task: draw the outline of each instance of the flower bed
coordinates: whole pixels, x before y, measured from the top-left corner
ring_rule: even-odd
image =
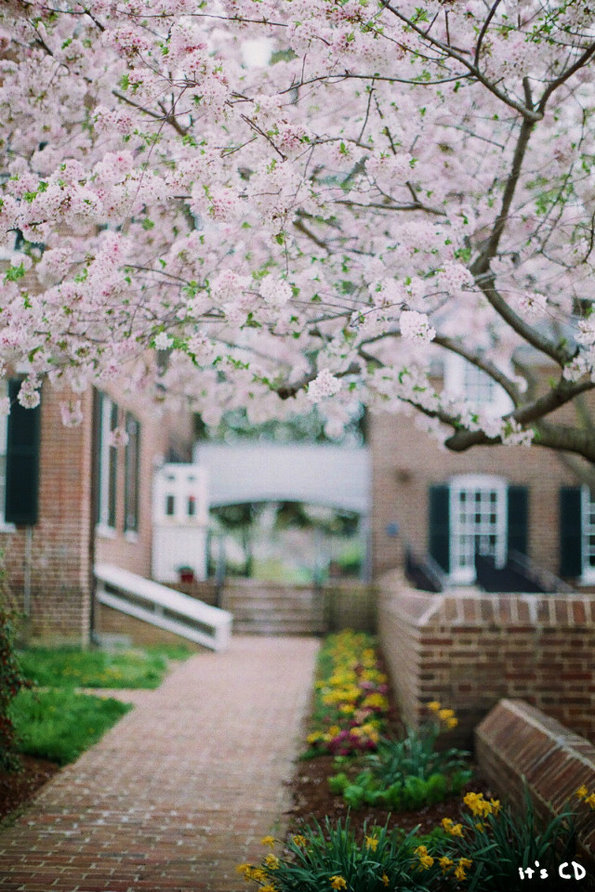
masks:
[[[306,759],[299,762],[293,784],[295,804],[290,817],[290,830],[286,840],[263,839],[264,846],[272,848],[258,863],[238,865],[239,873],[259,892],[385,892],[446,892],[450,890],[477,892],[521,892],[529,886],[520,871],[540,863],[539,889],[548,892],[560,889],[559,864],[575,861],[582,870],[575,848],[573,806],[545,827],[539,825],[528,798],[520,817],[488,790],[476,774],[459,795],[399,812],[388,806],[384,796],[364,796],[359,809],[352,808],[342,795],[333,794],[329,782],[339,766],[350,780],[367,764],[376,762],[381,775],[387,734],[395,766],[409,785],[414,772],[431,777],[437,773],[451,774],[461,769],[461,752],[433,746],[438,736],[456,725],[455,713],[437,703],[428,704],[432,719],[425,730],[389,737],[399,729],[384,673],[370,637],[343,633],[328,640],[322,648]],[[367,682],[384,698],[382,710],[370,715],[359,712],[368,693]],[[572,805],[582,810],[595,807],[595,796],[587,787],[579,789]],[[588,875],[576,886],[583,892],[594,889],[593,877]],[[353,734],[353,729],[373,722],[374,734]],[[346,754],[337,755],[347,738],[349,742]]]
[[[323,753],[345,756],[375,750],[389,715],[388,680],[382,669],[371,636],[364,633],[346,631],[328,637],[322,647],[318,663],[318,679],[315,686],[315,703],[312,718],[312,729],[307,738],[309,749],[306,755],[317,755]]]

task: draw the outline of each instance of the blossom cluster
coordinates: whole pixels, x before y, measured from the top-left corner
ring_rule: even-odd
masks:
[[[319,665],[326,668],[325,676],[316,682],[316,728],[307,737],[307,742],[314,751],[343,755],[374,750],[379,740],[381,728],[389,710],[387,677],[381,669],[373,643],[369,636],[348,630],[329,637],[325,643]]]
[[[216,425],[219,406],[248,406],[255,416],[283,417],[289,396],[297,412],[318,402],[336,436],[353,399],[388,412],[410,404],[430,419],[437,436],[477,433],[506,445],[550,444],[548,428],[539,422],[560,405],[595,387],[595,333],[592,310],[594,189],[587,118],[593,95],[587,67],[592,55],[592,26],[585,3],[545,4],[539,0],[452,3],[406,0],[395,5],[353,0],[223,0],[199,15],[192,0],[152,0],[122,4],[101,0],[72,14],[68,4],[5,3],[0,10],[0,237],[1,297],[0,369],[25,375],[20,404],[35,407],[44,377],[77,392],[118,372],[132,389],[184,402]],[[438,400],[427,382],[449,351],[481,364],[507,390],[514,404],[509,417],[485,417],[453,390]],[[536,394],[532,374],[513,358],[527,345],[558,373]],[[63,422],[71,427],[80,421],[80,405],[64,399]],[[572,436],[557,427],[555,442]]]

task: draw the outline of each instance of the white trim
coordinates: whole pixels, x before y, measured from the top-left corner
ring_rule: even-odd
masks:
[[[98,523],[95,527],[95,532],[97,536],[108,539],[115,539],[117,535],[116,528],[103,523]]]
[[[3,415],[0,418],[0,457],[2,458],[3,469],[0,469],[0,531],[5,532],[14,531],[16,528],[14,524],[5,522],[6,488],[7,484],[6,469],[7,441],[8,433],[9,416]],[[8,394],[8,384],[6,380],[0,381],[0,398],[5,398]]]
[[[495,558],[497,566],[503,566],[507,558],[507,500],[508,484],[504,478],[491,475],[468,474],[452,477],[449,484],[450,550],[450,581],[459,584],[473,584],[476,578],[474,560],[477,537],[483,539],[487,549]],[[479,514],[479,522],[475,519]]]
[[[448,396],[465,400],[474,411],[480,412],[486,415],[499,417],[512,410],[513,404],[506,391],[487,374],[457,354],[448,351],[444,364],[444,387]],[[489,399],[481,398],[480,394],[483,390],[482,384],[485,380],[485,389],[490,389]],[[470,392],[471,384],[466,379],[466,373],[478,377]]]
[[[110,397],[100,392],[99,397],[101,401],[100,406],[99,429],[98,434],[99,470],[98,509],[98,521],[95,528],[99,536],[112,537],[116,530],[116,521],[111,525],[109,521],[110,507],[110,479],[111,447],[109,441],[109,436],[112,430],[111,421],[113,408],[115,404]]]

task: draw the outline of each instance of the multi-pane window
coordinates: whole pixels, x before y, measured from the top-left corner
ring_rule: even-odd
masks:
[[[464,395],[474,406],[479,407],[491,406],[495,403],[497,396],[497,386],[493,379],[483,371],[470,363],[464,363],[463,370],[463,389]]]
[[[117,448],[112,442],[111,435],[118,425],[118,407],[109,397],[101,393],[98,397],[97,461],[98,473],[97,523],[100,528],[112,530],[116,527]]]
[[[475,578],[475,558],[476,554],[494,557],[497,566],[503,566],[506,560],[507,515],[506,486],[503,481],[488,477],[472,476],[455,479],[451,485],[450,496],[451,537],[450,542],[450,569],[453,580],[463,583],[473,582]]]
[[[125,425],[127,440],[125,448],[125,484],[124,529],[128,532],[137,532],[139,524],[139,488],[140,466],[140,425],[133,415],[127,412]]]
[[[466,401],[474,408],[490,415],[501,415],[512,409],[512,403],[505,390],[491,377],[481,369],[457,355],[449,354],[445,366],[445,387],[449,393]]]
[[[595,577],[595,500],[591,491],[585,486],[581,490],[582,524],[582,552],[583,576],[590,579]]]

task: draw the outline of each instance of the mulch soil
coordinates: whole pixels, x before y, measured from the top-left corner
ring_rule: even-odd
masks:
[[[0,771],[0,820],[16,812],[30,800],[40,788],[60,770],[59,766],[49,761],[28,756],[20,756],[22,767],[20,771]]]

